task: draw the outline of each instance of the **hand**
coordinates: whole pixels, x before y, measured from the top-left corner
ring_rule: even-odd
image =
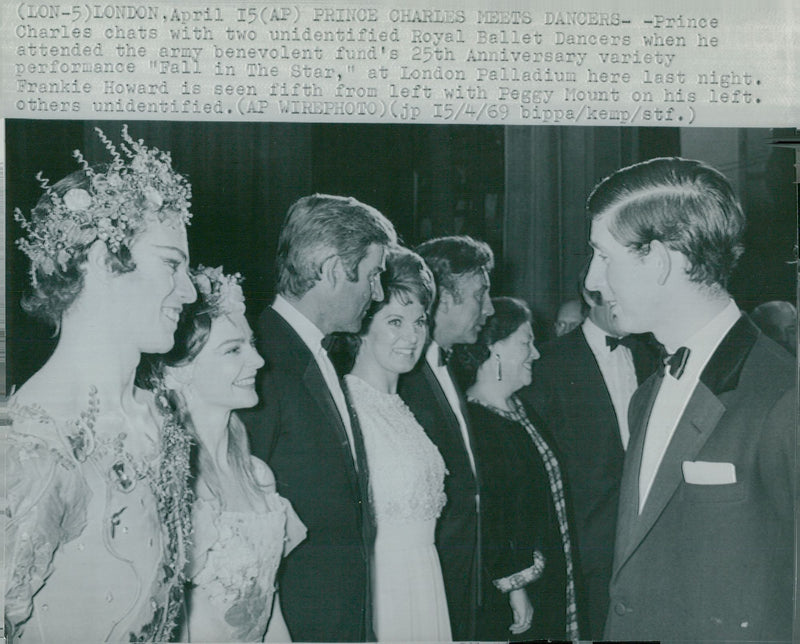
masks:
[[[528,630],[531,626],[534,613],[534,609],[525,588],[509,591],[509,603],[511,608],[514,621],[508,629],[514,634],[521,634]]]

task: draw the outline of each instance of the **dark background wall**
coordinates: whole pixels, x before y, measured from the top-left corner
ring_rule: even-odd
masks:
[[[680,130],[668,128],[617,128],[235,123],[157,122],[129,122],[130,135],[172,153],[173,166],[191,179],[194,218],[188,233],[193,264],[220,265],[243,274],[250,313],[255,316],[273,298],[273,261],[278,232],[287,207],[297,198],[315,191],[351,195],[384,211],[409,247],[437,235],[463,233],[486,239],[497,253],[498,265],[493,278],[495,294],[514,294],[529,301],[538,317],[543,337],[560,302],[575,296],[578,271],[588,256],[588,228],[582,206],[594,183],[620,167],[652,157],[683,154],[710,161],[726,173],[738,190],[750,218],[746,254],[731,287],[743,309],[770,299],[795,300],[796,276],[794,260],[797,228],[797,211],[792,150],[770,146],[770,130]],[[55,341],[50,330],[20,311],[19,299],[27,284],[27,259],[12,245],[20,230],[11,215],[15,206],[27,213],[42,193],[34,176],[40,171],[53,182],[78,168],[70,152],[79,148],[92,164],[108,158],[93,129],[98,125],[113,141],[119,141],[120,122],[7,120],[6,124],[7,204],[6,306],[8,330],[7,386],[23,383],[47,358]]]

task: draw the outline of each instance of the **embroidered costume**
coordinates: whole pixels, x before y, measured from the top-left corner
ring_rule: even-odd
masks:
[[[4,456],[6,471],[2,518],[4,524],[7,580],[5,596],[7,625],[20,641],[65,642],[64,633],[81,633],[81,641],[161,641],[170,639],[182,601],[183,573],[189,530],[190,493],[187,486],[189,439],[180,429],[167,423],[157,437],[133,441],[120,416],[99,411],[93,390],[88,408],[77,421],[53,418],[41,407],[9,405],[13,426],[5,437]],[[158,419],[154,401],[150,399],[151,414]]]

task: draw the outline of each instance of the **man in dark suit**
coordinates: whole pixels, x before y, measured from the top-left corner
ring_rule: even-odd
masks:
[[[589,639],[602,639],[608,604],[608,589],[613,559],[618,497],[624,455],[629,436],[627,416],[630,399],[636,389],[656,368],[657,355],[642,336],[623,337],[601,294],[582,289],[587,313],[586,319],[578,328],[542,346],[541,357],[535,364],[532,385],[519,393],[524,402],[531,405],[547,425],[565,472],[567,500],[572,512],[572,538],[577,547],[576,567],[579,595],[578,612],[581,623],[581,634]]]
[[[667,641],[792,641],[794,561],[794,499],[797,404],[796,368],[787,352],[761,333],[740,311],[726,289],[729,276],[740,254],[745,218],[729,184],[719,172],[697,161],[656,159],[620,170],[597,186],[587,202],[594,253],[586,281],[587,288],[600,291],[625,332],[652,332],[668,354],[663,367],[636,392],[630,406],[631,441],[625,457],[605,638],[617,640],[649,639]]]
[[[243,415],[249,430],[252,453],[266,461],[275,473],[279,493],[289,499],[308,529],[308,538],[285,561],[279,578],[282,609],[293,640],[299,641],[363,641],[371,639],[369,584],[369,564],[374,533],[367,501],[368,477],[358,425],[350,416],[338,378],[323,345],[323,337],[335,331],[357,332],[370,302],[383,299],[379,277],[385,265],[385,248],[397,240],[391,223],[378,211],[351,198],[315,194],[298,200],[289,210],[280,235],[277,253],[278,295],[272,306],[263,311],[258,324],[259,349],[266,362],[259,381],[260,405],[255,411]]]
[[[494,265],[493,253],[487,244],[465,236],[431,239],[416,249],[431,269],[437,286],[437,300],[432,316],[432,340],[423,358],[412,371],[401,376],[397,390],[442,454],[448,471],[445,481],[446,505],[437,523],[435,540],[443,574],[453,636],[456,641],[473,639],[479,591],[479,509],[480,505],[479,464],[474,461],[473,440],[464,398],[447,365],[446,355],[455,343],[474,343],[485,321],[494,311],[491,303],[489,273]]]

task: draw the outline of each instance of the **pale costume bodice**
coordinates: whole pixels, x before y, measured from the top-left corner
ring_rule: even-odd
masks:
[[[187,474],[189,439],[175,428],[153,433],[159,438],[132,440],[121,416],[102,413],[91,393],[88,407],[78,420],[56,420],[39,407],[10,404],[11,427],[3,436],[4,487],[1,520],[5,531],[6,618],[19,642],[161,641],[170,639],[182,601],[185,538],[189,531]],[[154,424],[159,422],[156,411],[152,410]]]
[[[188,630],[183,637],[193,642],[243,642],[262,641],[272,612],[276,573],[281,559],[305,537],[305,528],[287,500],[277,494],[273,484],[262,491],[264,504],[260,511],[224,511],[217,500],[207,492],[200,492],[193,506],[194,541],[189,574],[192,585],[189,597],[189,614]],[[267,465],[253,459],[259,470],[265,470]]]
[[[375,632],[379,641],[446,641],[452,639],[440,565],[434,544],[436,522],[446,502],[444,490],[445,464],[438,450],[399,395],[380,392],[356,376],[348,375],[345,380],[363,437],[369,473],[370,495],[377,527],[373,561],[373,607]]]

